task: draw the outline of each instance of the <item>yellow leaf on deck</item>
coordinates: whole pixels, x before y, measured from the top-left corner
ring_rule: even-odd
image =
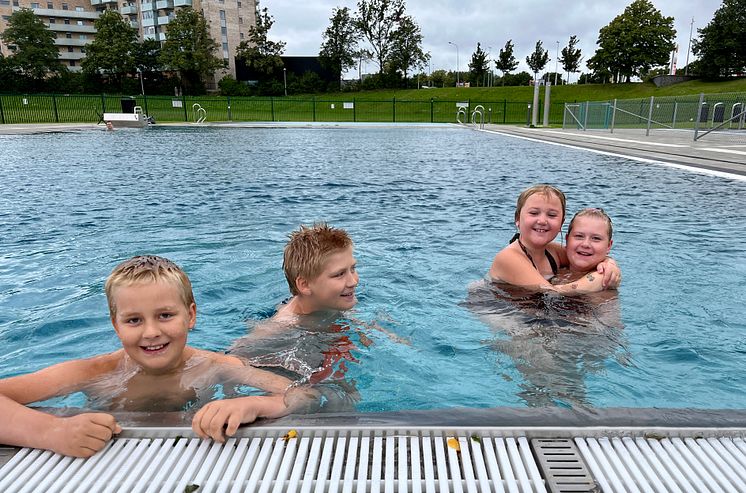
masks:
[[[287,442],[288,441],[293,438],[296,438],[298,435],[297,431],[293,429],[291,429],[288,433],[284,435],[282,439]]]
[[[460,451],[460,444],[457,438],[450,437],[452,438],[448,438],[447,443],[448,447],[449,447],[457,451],[457,452]]]

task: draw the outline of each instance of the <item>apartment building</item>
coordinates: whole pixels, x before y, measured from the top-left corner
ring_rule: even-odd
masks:
[[[61,60],[72,71],[80,70],[80,62],[85,56],[85,45],[95,38],[94,22],[102,12],[108,9],[117,9],[133,28],[137,28],[140,39],[153,39],[163,42],[166,38],[167,27],[180,8],[191,7],[202,12],[209,24],[212,38],[220,44],[219,55],[227,61],[229,68],[221,74],[216,74],[216,80],[227,74],[235,75],[235,51],[239,43],[244,40],[250,26],[255,25],[258,0],[42,0],[0,0],[0,32],[3,31],[12,12],[21,8],[32,8],[56,35],[55,43],[59,46]],[[7,56],[12,52],[0,42],[2,53]]]

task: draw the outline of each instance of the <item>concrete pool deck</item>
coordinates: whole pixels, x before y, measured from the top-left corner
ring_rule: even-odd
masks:
[[[615,129],[613,134],[606,130],[588,130],[549,128],[534,128],[488,124],[484,126],[484,131],[521,138],[525,138],[555,144],[569,146],[641,159],[658,161],[675,165],[711,171],[738,175],[746,177],[746,133],[735,134],[726,132],[711,133],[694,143],[692,130],[654,130],[646,138],[644,129]]]

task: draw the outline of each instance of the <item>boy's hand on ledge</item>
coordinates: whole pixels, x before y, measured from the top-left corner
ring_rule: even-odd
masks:
[[[47,448],[62,455],[87,458],[92,456],[103,448],[112,436],[121,432],[121,428],[113,416],[101,413],[86,413],[70,417],[56,418],[56,422],[49,432],[49,442]]]
[[[226,437],[234,436],[240,424],[253,422],[260,417],[275,417],[288,413],[283,412],[286,408],[281,394],[275,396],[253,396],[214,401],[207,404],[199,410],[193,418],[192,427],[194,432],[203,439],[211,438],[218,442],[223,443]]]
[[[621,270],[614,259],[607,257],[606,259],[597,265],[597,272],[603,276],[602,286],[606,289],[610,288],[613,289],[617,288],[621,283]]]

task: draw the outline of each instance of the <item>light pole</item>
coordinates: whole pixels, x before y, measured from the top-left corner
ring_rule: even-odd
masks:
[[[488,68],[488,87],[492,87],[492,76],[491,59],[490,61],[492,47],[488,45],[488,54],[487,58]]]
[[[136,68],[136,69],[139,75],[140,80],[141,84],[141,95],[145,96],[144,95],[144,90],[143,73],[141,68],[139,67]]]
[[[693,27],[695,20],[696,19],[692,18],[690,26],[690,33],[688,46],[686,60],[685,72],[684,76],[688,75],[689,56],[690,52],[692,39],[693,31]]]
[[[554,86],[558,85],[557,84],[557,73],[558,67],[559,49],[560,43],[558,40],[556,43],[557,45],[555,63]]]
[[[284,66],[283,69],[284,87],[284,94],[286,98],[287,96],[287,70]]]
[[[459,52],[459,48],[457,44],[453,42],[449,41],[449,44],[453,45],[456,47],[457,55],[457,87],[461,86],[460,85],[460,73]]]

